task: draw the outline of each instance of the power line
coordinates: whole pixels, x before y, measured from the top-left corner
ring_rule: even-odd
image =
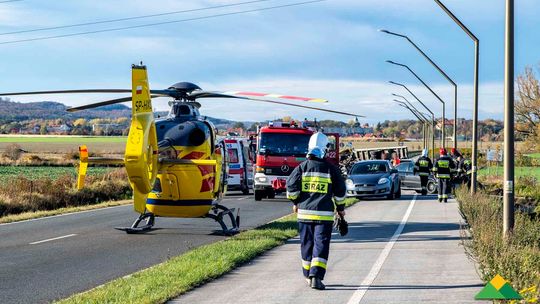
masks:
[[[184,13],[193,12],[216,9],[239,6],[249,4],[272,1],[276,0],[257,0],[255,1],[248,1],[229,4],[208,7],[193,9],[174,11],[154,14],[129,17],[108,20],[96,21],[74,24],[58,26],[46,27],[34,29],[16,31],[0,33],[0,36],[6,35],[26,33],[44,31],[77,27],[92,25],[111,23],[133,20],[155,17],[171,15]],[[24,1],[22,0],[11,0],[9,1],[0,1],[0,3],[4,2],[19,1]]]
[[[116,31],[147,27],[169,24],[186,22],[200,20],[208,19],[226,16],[236,15],[254,12],[262,11],[266,11],[276,9],[303,5],[320,2],[326,1],[328,0],[313,0],[309,1],[299,2],[276,6],[267,7],[255,9],[234,12],[211,15],[177,20],[162,22],[145,24],[139,25],[114,28],[99,30],[90,31],[59,35],[51,36],[40,37],[25,39],[8,41],[0,42],[0,45],[13,44],[25,42],[37,41],[76,36]]]
[[[0,3],[5,3],[14,2],[25,1],[23,0],[3,0],[5,1],[0,1]]]

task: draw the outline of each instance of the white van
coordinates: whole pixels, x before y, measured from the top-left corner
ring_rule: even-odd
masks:
[[[253,187],[253,165],[254,159],[250,149],[248,139],[240,138],[226,138],[225,142],[228,154],[229,167],[229,171],[227,185],[227,190],[238,190],[247,195]]]

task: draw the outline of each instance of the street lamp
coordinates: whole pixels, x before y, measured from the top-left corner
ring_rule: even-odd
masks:
[[[415,47],[418,52],[434,67],[454,86],[454,114],[453,137],[453,145],[454,149],[457,149],[457,116],[458,98],[457,100],[458,92],[457,85],[438,65],[419,47],[406,35],[400,34],[383,29],[380,30],[380,32],[399,37],[406,39],[409,43]]]
[[[472,194],[476,193],[477,185],[477,166],[478,150],[477,152],[478,144],[478,133],[477,129],[478,123],[478,87],[479,65],[479,40],[457,17],[439,0],[434,0],[447,14],[457,25],[461,27],[464,32],[473,40],[475,48],[474,78],[474,99],[473,114],[472,147],[472,162],[471,185],[471,192]],[[512,11],[512,21],[513,19],[513,9]]]
[[[430,124],[429,119],[425,116],[429,116],[430,115],[419,111],[408,99],[401,95],[396,94],[392,93],[392,95],[403,99],[407,104],[409,108],[411,108],[416,111],[417,114],[421,116],[426,124]],[[430,133],[428,129],[426,129],[426,134],[427,132],[425,139],[425,147],[429,149],[429,141],[428,137]],[[434,136],[435,136],[432,132],[431,136],[433,145],[434,145]],[[399,100],[395,99],[393,100],[400,103],[404,102]],[[432,145],[432,149],[434,148]]]
[[[505,33],[505,101],[504,114],[505,118],[504,127],[504,179],[503,202],[503,233],[507,237],[514,227],[514,0],[506,0]]]
[[[427,85],[410,67],[404,64],[393,62],[395,61],[387,60],[386,62],[391,64],[400,66],[404,67],[412,73],[429,91],[441,102],[442,106],[442,130],[441,147],[444,148],[445,146],[445,135],[446,137],[445,130],[445,102]]]
[[[434,113],[417,97],[413,92],[408,89],[408,87],[403,84],[392,81],[389,81],[389,83],[405,88],[425,109],[431,114],[432,118],[431,130],[432,136],[432,159],[434,159],[435,151],[434,153],[435,145],[435,132],[434,128],[435,124],[435,120]]]
[[[427,128],[426,121],[417,113],[405,103],[399,100],[395,99],[393,101],[397,103],[401,106],[407,109],[412,112],[415,117],[420,121],[422,125],[423,139],[423,149],[426,149],[427,147],[427,134],[426,136]]]

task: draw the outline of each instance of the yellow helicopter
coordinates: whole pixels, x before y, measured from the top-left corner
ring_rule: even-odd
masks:
[[[86,146],[80,146],[80,162],[77,183],[77,189],[83,189],[88,164],[106,164],[124,165],[133,191],[134,209],[140,215],[130,227],[115,228],[130,233],[139,233],[149,231],[154,225],[156,217],[199,218],[211,218],[219,223],[224,234],[230,235],[238,232],[240,223],[239,210],[229,209],[220,203],[226,191],[228,169],[226,147],[224,141],[218,139],[216,130],[212,123],[200,115],[198,98],[236,98],[304,108],[358,117],[358,115],[345,112],[308,106],[296,103],[289,103],[268,99],[272,98],[293,100],[299,102],[315,102],[324,103],[328,100],[291,96],[246,92],[223,92],[205,91],[193,83],[185,82],[177,83],[165,90],[150,90],[149,86],[146,66],[141,65],[132,65],[132,89],[94,89],[0,93],[0,96],[80,93],[132,93],[129,97],[119,98],[67,109],[72,112],[118,103],[131,101],[132,105],[131,123],[127,139],[124,158],[112,158],[90,157]],[[166,118],[155,120],[151,98],[172,97],[170,113]],[[224,222],[227,217],[230,221],[230,227]]]

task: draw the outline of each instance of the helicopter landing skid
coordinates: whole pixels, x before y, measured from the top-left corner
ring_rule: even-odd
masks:
[[[131,227],[115,227],[115,229],[119,230],[124,231],[128,234],[144,233],[150,231],[154,225],[155,216],[151,213],[143,213],[138,217],[132,225]],[[146,224],[144,225],[139,227],[139,224],[144,220],[146,220]]]
[[[219,223],[222,229],[222,234],[229,236],[239,233],[239,225],[240,223],[239,208],[237,212],[235,207],[230,209],[220,204],[216,204],[212,209],[211,213],[209,212],[205,217],[213,219]],[[228,228],[224,220],[227,215],[231,221],[232,227]],[[236,217],[234,214],[236,210]]]

